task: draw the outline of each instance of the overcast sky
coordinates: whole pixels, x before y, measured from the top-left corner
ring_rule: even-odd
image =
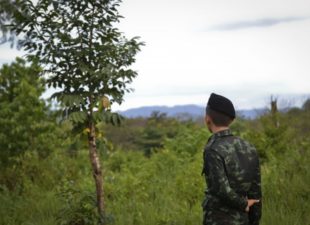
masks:
[[[137,56],[137,61],[133,67],[139,74],[131,86],[136,91],[126,95],[124,103],[120,106],[115,106],[114,110],[125,109],[148,105],[169,105],[192,104],[205,105],[211,91],[231,98],[238,109],[257,108],[266,106],[271,95],[277,96],[288,104],[298,104],[303,99],[310,95],[310,0],[304,0],[168,0],[125,0],[119,9],[124,18],[118,28],[129,37],[140,36],[145,45]],[[0,50],[0,63],[8,62],[16,56],[16,51],[2,46]]]

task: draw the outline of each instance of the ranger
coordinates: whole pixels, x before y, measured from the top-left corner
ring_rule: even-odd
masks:
[[[203,210],[203,225],[259,225],[259,221],[261,216],[262,201],[260,167],[258,155],[256,149],[252,145],[238,137],[233,136],[229,128],[230,125],[235,118],[235,110],[231,101],[223,96],[212,93],[207,103],[205,121],[208,128],[212,135],[209,139],[204,151],[203,157],[204,161],[202,173],[205,175],[207,186],[205,193],[205,198],[202,204]]]

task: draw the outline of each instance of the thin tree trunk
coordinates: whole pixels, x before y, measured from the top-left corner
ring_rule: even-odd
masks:
[[[280,126],[279,122],[277,114],[278,114],[277,102],[277,98],[273,99],[272,95],[271,97],[271,114],[274,125],[277,128],[279,128],[279,124]]]
[[[97,150],[96,143],[95,126],[93,122],[91,121],[90,120],[89,127],[88,141],[89,145],[89,155],[92,167],[94,180],[95,180],[96,189],[97,205],[98,211],[100,218],[100,224],[104,224],[104,200],[103,183],[103,179],[100,162],[99,157]]]

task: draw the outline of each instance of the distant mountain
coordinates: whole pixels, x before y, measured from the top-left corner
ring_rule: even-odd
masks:
[[[248,119],[254,119],[261,115],[265,114],[268,110],[267,108],[261,108],[257,109],[243,110],[238,110],[237,112],[237,116],[242,117]]]
[[[144,117],[150,117],[152,113],[156,111],[158,112],[165,113],[170,117],[192,118],[196,118],[204,116],[205,111],[205,107],[200,106],[196,105],[180,105],[171,107],[165,106],[148,106],[136,108],[134,108],[119,112],[124,116],[129,118]],[[237,111],[237,115],[245,118],[252,119],[256,118],[259,115],[263,114],[266,110],[264,109],[254,109],[252,110],[241,110]]]
[[[130,118],[139,117],[147,117],[151,116],[152,113],[156,111],[167,114],[167,116],[174,117],[178,116],[182,114],[188,114],[192,116],[193,117],[198,117],[202,115],[203,115],[204,108],[200,106],[194,105],[181,105],[179,106],[175,106],[171,107],[165,106],[148,106],[130,109],[123,111],[120,112],[122,115]]]

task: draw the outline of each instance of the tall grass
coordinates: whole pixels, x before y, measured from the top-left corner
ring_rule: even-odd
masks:
[[[192,148],[182,152],[182,140],[178,140],[178,144],[167,144],[167,147],[155,153],[149,158],[145,157],[143,153],[131,151],[126,152],[118,150],[109,153],[103,161],[105,181],[105,192],[107,219],[108,224],[123,225],[194,225],[201,224],[202,213],[200,204],[203,198],[203,192],[205,187],[204,178],[200,175],[202,163],[202,149],[204,141],[196,143],[197,152],[193,152]],[[73,224],[77,225],[96,224],[95,214],[96,210],[93,198],[88,198],[94,191],[93,181],[91,174],[86,150],[80,153],[75,159],[60,153],[55,154],[46,160],[39,160],[34,156],[29,157],[25,171],[31,167],[31,171],[35,171],[37,179],[24,177],[24,186],[22,191],[14,192],[2,188],[0,192],[0,225],[40,225]],[[310,225],[310,175],[310,144],[306,143],[302,150],[298,146],[292,148],[284,154],[270,159],[262,165],[263,199],[263,212],[262,225]]]

